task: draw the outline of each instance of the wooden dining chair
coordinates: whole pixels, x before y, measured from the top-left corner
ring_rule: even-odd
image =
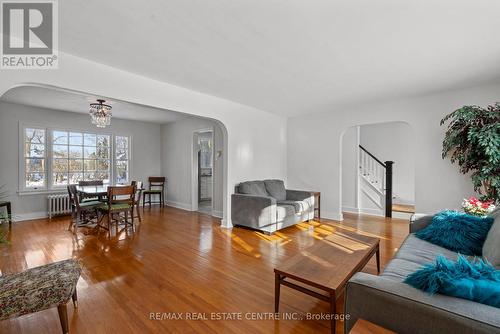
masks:
[[[145,206],[146,200],[146,196],[148,196],[148,203],[151,208],[151,203],[155,204],[159,204],[164,207],[165,196],[164,196],[166,177],[148,177],[149,186],[148,190],[143,191],[143,209]],[[151,201],[151,197],[155,195],[159,196],[159,201]]]
[[[131,185],[129,186],[112,186],[108,187],[107,196],[107,202],[100,205],[98,210],[107,216],[108,224],[108,230],[110,230],[111,222],[116,220],[117,226],[122,216],[119,214],[124,213],[124,218],[125,226],[130,225],[134,228],[134,211],[136,187]],[[131,218],[131,222],[129,222],[129,213]]]
[[[142,219],[140,211],[140,201],[142,196],[143,188],[143,182],[141,181],[133,181],[132,180],[131,185],[136,187],[135,201],[135,205],[137,216],[133,218],[138,218],[140,223],[141,221],[142,223]]]
[[[80,181],[78,182],[78,186],[82,187],[85,186],[103,186],[104,184],[103,180],[88,180],[86,181]],[[102,200],[102,198],[98,198],[90,196],[82,196],[81,199],[82,202],[91,201]]]
[[[68,230],[71,230],[73,226],[73,233],[77,234],[77,228],[84,225],[89,223],[92,218],[97,218],[97,209],[102,203],[98,201],[93,201],[81,202],[80,197],[77,191],[76,185],[68,185],[67,187],[71,209],[72,214]]]

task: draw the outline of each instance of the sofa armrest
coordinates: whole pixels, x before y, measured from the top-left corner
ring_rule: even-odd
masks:
[[[455,298],[443,295],[429,295],[404,283],[365,273],[357,273],[349,280],[346,291],[346,298],[345,311],[349,316],[345,324],[346,333],[351,329],[356,321],[361,318],[382,326],[398,333],[426,333],[430,334],[447,333],[500,333],[500,319],[497,308],[463,299]]]
[[[246,194],[233,194],[231,197],[231,218],[234,225],[240,225],[256,229],[259,229],[265,226],[276,223],[276,199],[269,196],[262,196]]]
[[[300,201],[308,199],[312,197],[313,199],[314,197],[314,196],[312,192],[308,191],[294,190],[286,189],[286,199],[289,200],[293,200]]]
[[[433,216],[435,215],[419,214],[413,214],[410,219],[410,233],[414,233],[419,231],[423,229],[429,225],[432,221]]]

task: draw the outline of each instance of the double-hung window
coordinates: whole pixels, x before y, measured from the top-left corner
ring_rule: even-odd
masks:
[[[92,133],[86,133],[67,131],[54,130],[52,133],[52,187],[58,187],[77,183],[84,180],[103,180],[104,183],[109,183],[110,179],[110,168],[111,164],[110,153],[110,136]]]
[[[33,190],[46,188],[47,182],[47,170],[46,130],[42,128],[25,128],[23,136],[23,163],[24,169],[23,174],[24,178],[23,187],[27,189],[33,189]]]
[[[113,184],[128,183],[130,179],[130,150],[131,138],[127,136],[114,136],[110,134],[102,134],[83,131],[78,131],[30,126],[24,126],[19,129],[22,146],[20,153],[20,191],[33,191],[59,189],[63,189],[69,184],[75,184],[83,180],[101,180],[106,184]]]
[[[128,136],[115,136],[115,153],[116,177],[116,181],[115,179],[116,184],[121,184],[129,182],[129,167],[130,163],[129,158],[130,154],[129,145],[130,141]]]

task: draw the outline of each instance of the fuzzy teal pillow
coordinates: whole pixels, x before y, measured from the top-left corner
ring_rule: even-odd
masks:
[[[476,259],[470,262],[460,254],[456,262],[448,259],[441,255],[437,257],[436,262],[425,265],[421,268],[407,277],[404,282],[416,288],[431,294],[438,293],[459,298],[466,299],[480,303],[500,308],[500,271],[495,269],[491,264],[480,259]]]
[[[430,225],[416,233],[415,236],[421,239],[459,253],[467,255],[482,255],[482,247],[489,231],[493,223],[493,217],[479,217],[460,212],[450,210],[446,210],[439,213],[434,216]]]

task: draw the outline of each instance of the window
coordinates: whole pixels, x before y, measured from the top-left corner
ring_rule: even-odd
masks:
[[[115,180],[116,184],[120,184],[129,182],[129,162],[130,157],[129,142],[130,142],[129,137],[123,136],[115,136],[115,156],[116,174],[116,178]]]
[[[23,159],[24,161],[24,188],[37,189],[46,187],[47,174],[46,163],[46,133],[45,129],[31,128],[25,128],[23,137],[24,147]]]
[[[131,138],[127,136],[113,136],[109,134],[100,134],[88,132],[46,128],[33,126],[20,126],[19,181],[19,191],[35,191],[57,189],[64,189],[67,184],[75,184],[83,180],[101,180],[105,183],[128,183],[130,176],[130,150]]]
[[[200,137],[199,139],[200,153],[200,167],[203,168],[212,168],[212,142],[211,138],[207,137]]]
[[[56,187],[63,186],[70,184],[75,184],[83,180],[102,180],[108,184],[110,180],[110,167],[111,163],[110,156],[110,136],[90,133],[84,133],[54,130],[52,133],[52,186]]]

